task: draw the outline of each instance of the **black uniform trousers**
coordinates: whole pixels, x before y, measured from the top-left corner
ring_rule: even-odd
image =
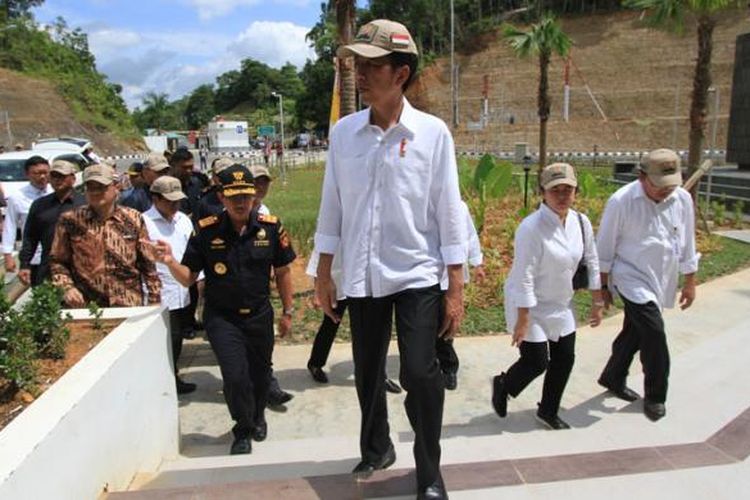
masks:
[[[178,370],[177,368],[178,360],[182,350],[183,340],[183,334],[182,327],[184,320],[185,312],[185,308],[181,309],[169,310],[170,329],[170,333],[172,349],[172,356],[175,374],[177,374]]]
[[[224,396],[231,416],[236,423],[233,429],[235,437],[247,437],[252,429],[265,421],[264,413],[267,404],[272,353],[274,344],[273,311],[272,306],[268,303],[259,308],[253,315],[215,309],[207,304],[204,313],[204,323],[208,339],[217,358],[222,375]]]
[[[644,391],[646,400],[663,404],[666,400],[670,367],[670,359],[662,314],[660,309],[656,303],[637,304],[621,296],[624,304],[624,315],[623,328],[612,344],[612,354],[599,379],[608,386],[617,388],[624,387],[630,366],[636,353],[639,351],[644,374]]]
[[[393,313],[395,308],[396,328],[400,355],[400,383],[406,391],[405,408],[415,435],[414,452],[418,486],[421,490],[441,479],[439,466],[441,452],[440,443],[444,398],[444,382],[436,357],[435,342],[442,319],[444,294],[438,285],[432,287],[406,290],[385,297],[348,298],[352,335],[352,345],[356,385],[361,413],[360,448],[363,460],[375,462],[384,455],[392,444],[389,435],[386,396],[383,376],[391,333]]]
[[[339,325],[324,314],[322,322],[316,334],[308,363],[310,366],[322,367],[326,365]],[[453,339],[448,340],[438,337],[436,341],[436,350],[441,370],[445,373],[456,373],[459,366],[459,360],[457,355],[453,346]],[[339,317],[343,316],[347,308],[347,299],[337,300],[337,307],[333,310]]]
[[[505,376],[504,383],[506,390],[511,396],[516,397],[535,379],[546,371],[543,388],[542,399],[539,405],[538,413],[547,416],[557,416],[559,409],[562,395],[567,384],[575,359],[575,332],[561,337],[555,342],[551,341],[543,342],[529,342],[523,341],[520,346],[520,359],[509,368]]]

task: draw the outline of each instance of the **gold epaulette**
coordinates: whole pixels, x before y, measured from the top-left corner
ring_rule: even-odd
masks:
[[[261,222],[272,224],[274,224],[278,223],[278,217],[277,217],[273,215],[259,214],[258,217],[258,221]]]
[[[201,229],[217,223],[219,219],[216,215],[213,215],[203,218],[198,221],[198,225]]]

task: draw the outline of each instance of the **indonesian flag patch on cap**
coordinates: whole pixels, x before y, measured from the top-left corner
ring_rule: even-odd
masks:
[[[410,43],[410,39],[408,35],[404,34],[393,33],[391,36],[391,45],[395,47],[399,47],[403,48],[408,47]]]

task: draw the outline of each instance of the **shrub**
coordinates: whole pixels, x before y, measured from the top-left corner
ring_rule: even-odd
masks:
[[[41,356],[60,360],[65,354],[65,349],[70,333],[66,326],[66,319],[61,316],[61,306],[63,295],[63,291],[50,283],[46,282],[32,289],[30,300],[22,307],[22,315],[34,320],[28,322],[29,332],[36,343]]]

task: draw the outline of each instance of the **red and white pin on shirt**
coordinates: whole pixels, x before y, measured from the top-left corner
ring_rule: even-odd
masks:
[[[406,138],[402,138],[400,142],[399,153],[399,157],[401,158],[405,158],[407,140]]]
[[[401,47],[405,48],[409,46],[410,41],[408,35],[393,33],[395,34],[391,34],[391,45],[395,47]]]

